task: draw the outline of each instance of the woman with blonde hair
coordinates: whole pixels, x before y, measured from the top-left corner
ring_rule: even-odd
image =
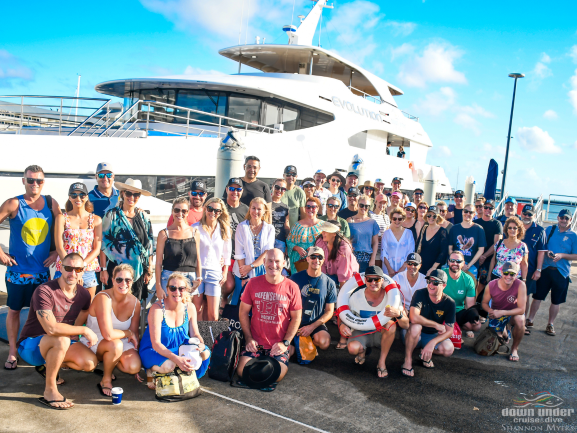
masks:
[[[406,213],[404,209],[398,207],[391,210],[389,216],[392,223],[388,230],[385,231],[381,240],[381,257],[383,264],[383,272],[392,277],[406,268],[405,260],[409,253],[414,252],[415,246],[414,238],[412,232],[402,224],[406,217]]]
[[[158,299],[162,299],[167,296],[167,288],[168,278],[175,272],[181,273],[187,277],[194,290],[200,285],[202,272],[200,261],[200,238],[198,230],[194,229],[188,224],[187,217],[190,205],[188,198],[182,197],[174,201],[172,207],[173,223],[166,228],[160,231],[157,238],[155,274],[156,278],[156,294]]]
[[[124,373],[133,374],[139,381],[143,381],[138,374],[141,368],[141,362],[138,351],[140,313],[141,307],[136,297],[131,293],[134,275],[134,269],[129,264],[120,264],[113,269],[112,288],[98,292],[88,310],[86,326],[94,332],[98,339],[96,344],[89,346],[87,338],[81,337],[80,341],[92,350],[103,364],[103,378],[97,386],[102,396],[111,396],[113,369],[117,368]]]
[[[85,270],[82,278],[82,284],[94,299],[97,283],[96,272],[100,271],[98,257],[101,248],[102,230],[102,219],[93,213],[94,207],[88,198],[88,191],[85,184],[78,182],[71,185],[69,189],[69,197],[65,205],[66,212],[56,215],[54,224],[55,234],[55,244],[59,257],[56,263],[55,280],[61,276],[62,258],[71,253],[79,253],[84,259]]]
[[[190,293],[191,287],[188,277],[180,273],[174,273],[169,277],[167,286],[168,290],[168,295],[165,299],[159,300],[152,305],[148,314],[148,325],[142,338],[139,352],[147,377],[147,384],[150,389],[155,389],[153,373],[169,373],[177,367],[185,373],[195,369],[188,358],[179,355],[179,347],[193,337],[199,340],[200,356],[203,362],[196,372],[198,378],[202,377],[208,367],[210,351],[205,345],[197,326],[197,310],[190,302]]]
[[[494,247],[495,251],[491,261],[488,274],[491,276],[491,280],[501,278],[503,273],[502,268],[506,262],[513,262],[520,266],[517,277],[526,282],[528,270],[528,247],[523,241],[525,234],[525,227],[519,218],[514,216],[507,219],[504,226],[503,231],[506,237],[496,243]]]
[[[233,268],[233,272],[235,276],[235,289],[231,303],[233,305],[238,305],[243,288],[250,278],[265,274],[264,261],[266,252],[274,248],[275,238],[275,229],[271,222],[271,214],[266,202],[263,198],[258,197],[251,200],[249,210],[244,221],[239,224],[236,231],[235,240],[235,263]]]
[[[321,203],[319,199],[315,197],[307,198],[305,209],[305,213],[306,217],[297,222],[292,228],[290,233],[287,237],[287,250],[290,259],[291,273],[297,273],[295,265],[296,262],[306,257],[308,248],[314,244],[316,238],[321,232],[319,225],[323,222],[317,217],[318,211],[321,207]]]
[[[380,228],[377,222],[369,216],[369,211],[373,200],[367,195],[361,195],[358,199],[358,210],[357,214],[347,219],[351,234],[351,241],[353,248],[354,254],[359,265],[359,272],[363,273],[368,266],[374,266],[376,260],[378,247],[378,237]]]
[[[198,295],[193,297],[193,301],[199,313],[210,321],[218,320],[218,309],[220,304],[221,286],[226,281],[226,277],[231,261],[232,243],[229,216],[226,206],[220,198],[213,197],[205,202],[202,219],[191,227],[199,231],[200,251],[202,274],[202,281],[198,288]],[[203,295],[206,296],[207,305],[206,313],[202,312]],[[222,259],[224,263],[224,268],[221,264]]]

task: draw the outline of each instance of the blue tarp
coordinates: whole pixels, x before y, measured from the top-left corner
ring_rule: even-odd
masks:
[[[484,196],[488,201],[488,199],[495,200],[497,185],[497,180],[499,171],[498,170],[498,166],[497,162],[493,159],[491,159],[489,165],[485,185]]]

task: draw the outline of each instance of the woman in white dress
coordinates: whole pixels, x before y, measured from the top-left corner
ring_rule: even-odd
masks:
[[[383,264],[383,271],[391,277],[405,269],[405,261],[408,254],[414,252],[415,244],[413,235],[409,229],[403,227],[402,222],[405,220],[406,214],[402,208],[398,207],[390,211],[389,215],[391,222],[391,226],[384,233],[381,240],[381,257]]]

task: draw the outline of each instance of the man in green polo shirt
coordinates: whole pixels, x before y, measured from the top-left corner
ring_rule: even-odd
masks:
[[[285,167],[283,177],[286,181],[287,185],[287,189],[285,193],[281,198],[281,202],[286,204],[289,208],[289,226],[292,228],[298,221],[302,212],[304,212],[304,208],[306,204],[306,197],[304,191],[296,185],[297,173],[296,166],[290,165]]]

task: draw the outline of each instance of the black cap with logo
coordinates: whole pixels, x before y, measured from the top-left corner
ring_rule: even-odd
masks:
[[[230,178],[226,186],[229,187],[227,186],[235,185],[233,184],[240,186],[242,189],[243,185],[242,181],[240,178],[234,177],[232,178]]]
[[[356,196],[360,195],[360,192],[358,188],[354,187],[350,187],[347,192],[347,195],[356,195]]]
[[[73,193],[75,191],[80,191],[86,193],[84,194],[88,194],[88,190],[85,184],[80,182],[76,182],[71,185],[69,189],[69,194]]]
[[[406,262],[415,262],[419,264],[423,263],[422,262],[421,256],[418,253],[414,252],[407,255]]]
[[[206,192],[206,186],[205,182],[201,181],[193,181],[191,185],[191,191],[199,190],[203,192]]]
[[[447,279],[447,275],[444,271],[439,269],[434,269],[426,278],[427,280],[439,282],[446,284],[448,280]]]
[[[533,215],[534,215],[535,211],[534,206],[530,205],[531,204],[527,204],[523,207],[522,212],[523,213],[527,213]]]
[[[284,174],[294,174],[296,177],[297,173],[297,170],[296,166],[292,165],[287,165],[284,170]]]

